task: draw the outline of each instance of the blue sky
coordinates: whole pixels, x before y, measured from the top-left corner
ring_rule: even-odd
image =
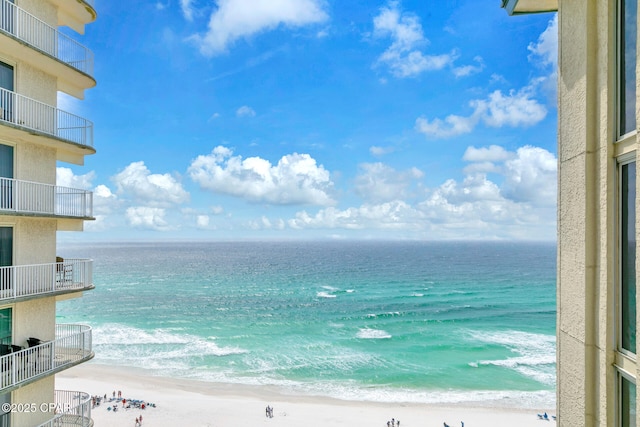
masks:
[[[98,19],[75,38],[94,51],[97,87],[86,91],[83,101],[60,94],[59,107],[93,120],[96,155],[86,157],[84,166],[58,164],[58,185],[94,190],[94,221],[85,223],[85,233],[61,233],[60,238],[78,240],[133,239],[288,239],[555,240],[556,225],[556,110],[557,22],[555,13],[509,17],[497,0],[388,1],[338,0],[140,0],[135,3],[96,0]]]

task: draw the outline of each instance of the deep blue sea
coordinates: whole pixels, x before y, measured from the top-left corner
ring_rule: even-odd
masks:
[[[77,322],[92,325],[96,363],[153,370],[153,374],[216,382],[275,385],[293,393],[303,393],[369,401],[485,404],[536,408],[555,406],[555,350],[556,244],[463,242],[432,243],[402,242],[159,242],[151,243],[112,243],[62,244],[58,255],[69,258],[94,258],[94,289],[81,298],[58,303],[58,323]]]

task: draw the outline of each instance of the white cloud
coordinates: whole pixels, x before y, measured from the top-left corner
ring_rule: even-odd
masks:
[[[547,109],[532,97],[531,88],[527,87],[517,92],[511,91],[508,95],[504,95],[501,91],[497,90],[489,95],[488,99],[472,101],[470,106],[475,107],[477,113],[481,115],[482,119],[488,126],[495,127],[509,126],[513,127],[524,126],[530,126],[539,122],[544,119],[547,113]]]
[[[298,212],[294,218],[288,220],[287,224],[294,229],[319,228],[340,228],[358,230],[370,228],[375,229],[398,230],[418,228],[422,217],[421,213],[403,201],[396,200],[379,204],[367,204],[359,207],[342,210],[332,207],[320,210],[316,215],[312,216],[305,211]]]
[[[394,148],[393,147],[389,147],[371,146],[369,150],[370,153],[375,156],[380,156],[388,154],[393,152]]]
[[[181,11],[184,17],[187,21],[193,21],[194,11],[192,3],[193,3],[193,0],[180,0],[180,3]]]
[[[137,228],[149,229],[159,231],[165,231],[171,228],[165,219],[165,209],[151,207],[139,206],[137,207],[131,207],[127,208],[125,215],[130,226]]]
[[[399,172],[392,168],[381,163],[369,163],[360,165],[360,173],[356,178],[354,184],[354,192],[364,199],[375,203],[386,202],[405,198],[412,182],[424,176],[422,172],[415,168],[403,172]]]
[[[208,227],[209,226],[210,218],[208,215],[198,215],[196,218],[196,224],[197,228],[203,229]]]
[[[512,154],[510,153],[502,147],[496,145],[492,145],[487,147],[476,148],[472,146],[468,147],[465,152],[463,156],[463,160],[469,162],[479,162],[490,161],[488,162],[504,161],[512,157]]]
[[[552,20],[550,20],[546,29],[539,37],[536,43],[532,43],[527,47],[531,54],[529,58],[532,62],[540,61],[541,66],[550,66],[556,69],[558,64],[558,16],[556,13]]]
[[[447,138],[472,132],[480,121],[491,127],[499,127],[508,126],[512,127],[531,126],[541,121],[546,117],[547,111],[545,107],[533,98],[533,86],[528,86],[518,91],[512,91],[505,95],[499,89],[493,92],[485,99],[473,100],[468,103],[473,110],[469,116],[449,115],[443,120],[437,118],[430,121],[424,117],[417,118],[415,126],[417,131],[433,138]]]
[[[494,145],[487,147],[469,147],[463,157],[475,167],[490,165],[497,178],[491,181],[485,173],[469,173],[460,181],[450,179],[427,193],[426,197],[411,204],[402,193],[402,186],[398,186],[399,197],[395,200],[379,201],[343,209],[332,207],[320,210],[314,214],[302,210],[286,222],[289,227],[295,229],[322,229],[367,230],[372,235],[378,231],[382,233],[392,231],[395,237],[447,239],[508,239],[549,240],[555,238],[555,202],[556,160],[552,153],[537,147],[522,147],[514,153]],[[391,170],[387,165],[376,165],[372,168],[384,176],[384,171]],[[376,186],[372,184],[368,187],[372,189]]]
[[[257,157],[249,157],[244,159],[240,156],[233,156],[232,150],[219,145],[208,155],[199,155],[187,169],[191,179],[203,188],[214,192],[241,197],[253,202],[263,202],[275,204],[292,204],[333,205],[335,202],[330,194],[333,189],[333,184],[330,179],[330,174],[309,155],[296,153],[284,156],[274,166],[267,160]]]
[[[549,22],[547,27],[538,39],[537,43],[531,43],[528,48],[531,53],[528,60],[542,69],[548,70],[548,74],[540,78],[540,84],[543,90],[547,95],[550,105],[555,106],[557,103],[557,81],[558,59],[558,16],[556,13],[553,18]]]
[[[95,173],[92,171],[86,174],[82,175],[75,175],[70,168],[62,167],[56,167],[56,185],[63,187],[66,187],[80,189],[90,189],[92,185],[92,182],[95,178]]]
[[[239,117],[255,117],[256,113],[251,107],[245,105],[238,108],[236,112],[236,116]]]
[[[274,29],[280,26],[291,27],[300,27],[312,24],[321,23],[327,20],[328,16],[323,8],[324,4],[323,0],[216,0],[217,8],[211,15],[206,34],[191,37],[199,46],[201,53],[207,56],[212,56],[223,52],[238,39],[250,37],[258,33]]]
[[[456,136],[463,134],[470,133],[475,127],[478,122],[478,117],[475,113],[468,117],[464,117],[456,115],[449,115],[443,120],[437,118],[430,121],[423,117],[416,119],[415,128],[417,131],[431,137],[438,138],[446,138]]]
[[[505,181],[503,185],[503,192],[506,197],[518,202],[531,202],[537,205],[555,207],[557,203],[557,159],[550,152],[538,147],[526,146],[518,149],[515,157],[505,162]]]
[[[465,77],[482,72],[485,66],[483,59],[479,56],[475,56],[474,60],[478,65],[470,65],[455,67],[453,69],[454,76],[459,78],[461,77]]]
[[[449,53],[437,55],[425,55],[419,48],[428,44],[428,40],[424,37],[422,27],[419,19],[416,15],[406,12],[401,12],[397,1],[391,1],[388,6],[380,9],[380,14],[373,19],[374,35],[379,37],[386,36],[391,38],[392,44],[378,59],[377,63],[388,66],[392,74],[397,77],[413,77],[425,71],[438,70],[452,64],[458,56],[457,52],[453,51]]]
[[[149,206],[165,207],[186,202],[189,200],[189,195],[175,178],[169,174],[152,174],[142,161],[132,163],[121,172],[112,177],[112,179],[116,185],[118,194],[131,196],[139,203]]]

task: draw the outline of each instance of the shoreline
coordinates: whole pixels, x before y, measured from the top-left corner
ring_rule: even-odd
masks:
[[[264,423],[280,427],[383,426],[393,418],[401,420],[402,426],[442,426],[445,422],[451,427],[460,426],[462,421],[469,427],[524,426],[555,426],[555,421],[541,421],[536,414],[547,412],[550,416],[555,414],[555,408],[532,409],[474,405],[469,403],[453,404],[369,402],[360,400],[344,400],[331,397],[289,393],[277,386],[219,383],[154,376],[142,369],[88,363],[71,368],[56,375],[56,389],[85,391],[91,395],[107,396],[108,401],[114,392],[122,391],[122,398],[140,400],[157,405],[143,409],[122,409],[120,403],[118,412],[109,411],[104,403],[92,409],[92,416],[96,426],[135,426],[135,419],[142,414],[144,426],[168,427],[178,425],[205,426],[232,425],[249,427]],[[274,407],[274,418],[266,418],[265,413],[266,406]]]

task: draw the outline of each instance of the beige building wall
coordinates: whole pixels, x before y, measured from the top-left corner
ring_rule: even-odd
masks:
[[[0,124],[0,144],[10,145],[14,147],[13,179],[55,185],[57,161],[69,161],[82,165],[84,155],[95,153],[92,148],[78,147],[60,137],[54,137],[56,123],[54,110],[42,110],[39,117],[30,116],[31,122],[20,117],[21,111],[15,108],[12,119],[3,118]],[[53,107],[57,105],[58,90],[62,89],[75,96],[82,97],[83,91],[96,85],[94,79],[51,56],[45,55],[22,40],[16,40],[17,33],[3,34],[0,44],[0,60],[14,67],[14,92]],[[0,226],[13,226],[13,266],[55,263],[57,253],[57,230],[82,230],[83,217],[52,217],[54,197],[52,192],[46,192],[36,201],[46,214],[39,214],[5,211],[0,216]],[[27,347],[27,338],[34,337],[46,341],[54,340],[56,327],[56,300],[82,296],[81,292],[53,295],[44,291],[41,295],[30,296],[23,300],[4,299],[0,308],[12,308],[12,325],[11,344]],[[55,376],[45,371],[44,376],[8,392],[12,403],[32,404],[36,406],[36,412],[16,412],[11,415],[11,427],[30,427],[49,421],[55,414],[41,410],[44,406],[55,402]],[[15,5],[55,28],[61,23],[72,25],[75,30],[84,30],[84,25],[95,20],[95,10],[81,0],[15,0]],[[49,47],[56,43],[56,38],[42,41]],[[35,275],[31,280],[52,280]],[[25,132],[24,123],[34,129]],[[49,29],[44,29],[44,33],[55,34]]]
[[[637,145],[635,134],[617,143],[616,36],[616,0],[559,0],[559,66],[558,99],[559,104],[558,167],[559,192],[558,201],[557,350],[557,378],[558,418],[564,426],[616,426],[616,366],[623,367],[637,378],[636,361],[616,353],[616,315],[617,297],[615,287],[618,275],[617,230],[617,158],[634,158]]]

